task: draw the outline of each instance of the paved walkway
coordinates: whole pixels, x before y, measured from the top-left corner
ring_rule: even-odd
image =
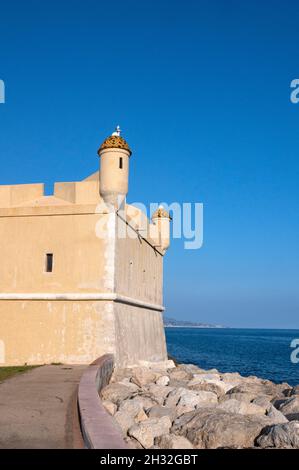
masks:
[[[76,414],[76,392],[79,381],[86,366],[54,366],[50,365],[37,368],[23,374],[18,375],[0,383],[0,448],[17,449],[41,449],[82,448],[82,442]]]

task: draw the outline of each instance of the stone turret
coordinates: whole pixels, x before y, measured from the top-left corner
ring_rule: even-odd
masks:
[[[100,174],[100,193],[105,202],[113,205],[117,208],[123,204],[126,198],[128,192],[129,170],[129,159],[132,153],[128,144],[124,138],[120,136],[121,131],[118,125],[116,131],[110,136],[104,140],[98,152],[101,159]]]
[[[152,216],[152,220],[155,228],[155,238],[158,248],[159,246],[164,253],[169,247],[170,243],[170,224],[171,218],[169,214],[163,207],[164,206],[159,206],[159,207]]]

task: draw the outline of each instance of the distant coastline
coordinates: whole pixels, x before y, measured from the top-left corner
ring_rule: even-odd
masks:
[[[163,322],[164,320],[164,327],[171,328],[226,328],[228,327],[222,325],[216,324],[207,324],[199,322],[184,321],[178,320],[172,318],[164,317]]]
[[[164,324],[164,327],[167,328],[186,328],[203,329],[222,329],[229,328],[219,325],[204,326],[188,325],[174,325]]]

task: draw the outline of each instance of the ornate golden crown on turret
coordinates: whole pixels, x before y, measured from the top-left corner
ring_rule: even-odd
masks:
[[[163,207],[164,206],[160,206],[154,213],[152,216],[152,219],[159,218],[170,218],[168,219],[172,220],[171,216],[169,214]]]
[[[113,134],[106,138],[100,147],[98,151],[99,156],[102,150],[114,148],[122,149],[127,150],[130,154],[131,156],[132,152],[128,144],[124,138],[120,135],[121,130],[120,129],[118,125],[116,129],[117,130]]]

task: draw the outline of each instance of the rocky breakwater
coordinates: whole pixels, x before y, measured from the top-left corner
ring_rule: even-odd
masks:
[[[237,373],[222,373],[214,369],[207,371],[193,365],[183,364],[176,366],[171,360],[161,363],[142,363],[136,367],[116,370],[113,375],[110,384],[101,391],[102,402],[109,414],[112,415],[126,442],[133,448],[162,449],[256,448],[299,448],[299,386],[293,387],[285,383],[278,384],[252,376],[243,377]]]

